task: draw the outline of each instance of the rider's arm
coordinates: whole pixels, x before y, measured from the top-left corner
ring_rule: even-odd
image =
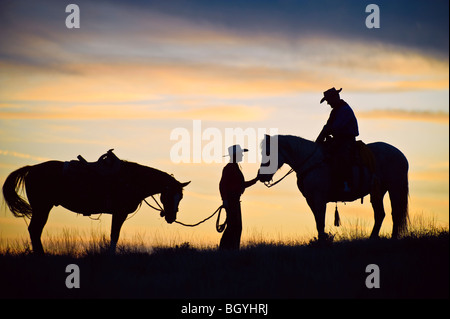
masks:
[[[318,143],[322,143],[324,142],[326,137],[330,134],[329,126],[326,124],[323,128],[316,140],[315,142]]]

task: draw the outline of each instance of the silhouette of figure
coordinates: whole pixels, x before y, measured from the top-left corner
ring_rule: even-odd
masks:
[[[243,157],[243,153],[248,151],[248,149],[242,149],[240,145],[233,145],[228,148],[228,152],[230,157],[230,161],[224,168],[222,172],[222,176],[219,184],[219,188],[227,216],[226,221],[227,225],[220,241],[219,249],[238,250],[240,246],[240,241],[242,230],[242,221],[240,201],[240,197],[247,187],[254,185],[258,179],[257,177],[249,181],[245,181],[243,174],[238,163],[242,161]]]
[[[327,142],[331,155],[331,165],[332,171],[335,175],[338,188],[343,188],[344,192],[350,192],[351,170],[351,152],[355,143],[355,139],[359,134],[357,120],[352,109],[345,101],[341,99],[339,94],[343,89],[336,90],[334,87],[322,93],[325,96],[321,99],[320,103],[327,101],[328,105],[332,108],[329,118],[316,140],[316,143],[322,143]]]

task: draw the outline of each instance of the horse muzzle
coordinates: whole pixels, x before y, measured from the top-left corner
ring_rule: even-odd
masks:
[[[176,216],[172,216],[166,215],[164,216],[166,221],[168,224],[172,224],[176,219]]]
[[[258,173],[258,177],[257,175],[259,181],[262,182],[268,182],[272,180],[272,176],[274,176],[270,174],[266,174]]]

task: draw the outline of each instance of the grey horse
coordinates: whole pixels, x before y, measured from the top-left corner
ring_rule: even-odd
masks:
[[[326,203],[342,201],[350,202],[369,194],[374,213],[375,222],[370,238],[377,238],[385,215],[383,199],[387,191],[391,201],[393,225],[392,238],[396,238],[407,230],[408,220],[408,198],[409,194],[408,177],[408,162],[403,153],[393,146],[383,142],[366,144],[372,153],[375,161],[372,173],[366,168],[353,167],[355,189],[350,193],[339,193],[333,187],[330,166],[327,162],[325,146],[300,137],[288,135],[280,135],[272,136],[266,135],[261,144],[262,152],[262,162],[259,171],[259,180],[269,186],[275,172],[284,164],[288,164],[297,175],[297,186],[305,198],[314,215],[319,240],[325,240],[329,237],[325,230]]]

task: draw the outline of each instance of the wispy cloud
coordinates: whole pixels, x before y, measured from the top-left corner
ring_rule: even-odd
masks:
[[[437,57],[425,50],[397,45],[368,37],[353,36],[346,30],[346,36],[335,37],[331,28],[326,32],[307,15],[308,23],[297,23],[288,9],[265,3],[266,9],[271,8],[284,15],[293,24],[288,27],[276,19],[269,18],[268,23],[252,29],[249,24],[256,23],[254,16],[243,19],[244,12],[231,4],[230,10],[235,14],[216,15],[223,5],[202,6],[195,0],[183,11],[175,5],[145,4],[138,2],[124,4],[113,2],[108,6],[101,4],[83,3],[83,28],[71,33],[61,24],[56,25],[60,6],[51,1],[48,10],[19,10],[18,21],[10,20],[10,27],[2,31],[9,40],[1,42],[0,61],[2,86],[0,93],[2,100],[80,101],[84,102],[105,101],[125,101],[131,99],[150,99],[163,95],[177,95],[236,96],[289,94],[294,92],[321,91],[332,83],[339,83],[348,90],[369,91],[442,90],[448,88],[448,58]],[[302,16],[309,11],[315,14],[323,13],[322,7],[300,2],[294,6]],[[263,7],[255,9],[255,15],[265,15]],[[304,26],[297,29],[297,37],[292,31],[295,26]],[[236,29],[245,25],[250,27],[251,32],[244,28]],[[356,9],[349,3],[345,3],[352,11]],[[206,14],[199,20],[198,14]]]
[[[237,105],[220,105],[193,107],[173,106],[169,108],[145,106],[140,104],[130,104],[124,103],[118,104],[98,104],[70,105],[58,106],[53,103],[47,103],[52,106],[28,106],[19,107],[16,105],[10,108],[6,105],[0,106],[0,118],[5,119],[64,119],[81,120],[92,119],[94,120],[103,119],[199,119],[217,121],[230,121],[234,122],[245,121],[256,121],[267,118],[272,110],[255,106]]]
[[[443,112],[417,111],[410,111],[404,110],[390,109],[388,110],[382,110],[362,111],[358,112],[358,117],[362,118],[377,119],[385,119],[404,120],[413,121],[430,122],[449,125],[449,113]]]
[[[410,179],[416,181],[441,182],[446,182],[447,186],[448,186],[449,179],[448,175],[449,171],[447,168],[447,170],[435,171],[415,171],[411,173]]]
[[[314,32],[315,23],[309,23],[307,31],[300,29],[297,37],[291,32],[278,32],[284,28],[276,19],[258,29],[246,30],[227,25],[225,21],[236,21],[238,25],[249,24],[241,17],[221,16],[216,23],[209,18],[198,19],[195,10],[187,13],[170,5],[147,5],[135,2],[126,5],[113,2],[106,8],[102,4],[83,3],[83,24],[80,30],[70,32],[59,23],[61,5],[48,7],[48,12],[33,6],[22,12],[17,21],[9,19],[10,28],[2,31],[10,41],[1,40],[0,59],[0,101],[0,118],[5,119],[187,119],[197,118],[219,121],[256,121],[268,118],[273,111],[270,107],[256,106],[247,101],[267,97],[284,96],[301,92],[322,92],[325,88],[338,85],[348,92],[363,92],[448,91],[448,60],[430,53],[426,50],[413,49],[383,41],[370,41],[357,36],[333,37],[332,32]],[[428,121],[448,123],[448,114],[391,110],[366,112],[363,116]],[[198,98],[199,103],[183,103],[188,98]],[[202,8],[211,13],[219,7]],[[318,10],[311,5],[305,5],[307,10]],[[200,4],[194,1],[190,9]],[[256,14],[264,14],[259,7]]]
[[[0,148],[0,155],[5,156],[10,156],[12,157],[25,159],[29,159],[37,161],[47,161],[51,159],[43,157],[31,155],[29,154],[12,151],[6,150],[1,150]]]
[[[67,62],[60,66],[65,71],[58,73],[54,68],[40,69],[24,65],[18,66],[5,63],[1,65],[3,71],[0,77],[4,79],[0,94],[3,101],[27,100],[39,101],[77,101],[81,102],[141,100],[158,99],[162,95],[233,96],[262,96],[286,94],[305,91],[321,91],[332,83],[338,83],[347,90],[372,92],[377,91],[444,90],[448,88],[448,62],[414,52],[406,53],[396,47],[376,48],[376,57],[368,58],[373,47],[351,42],[331,40],[326,44],[326,39],[309,40],[305,39],[289,49],[283,41],[274,40],[229,48],[225,45],[219,54],[213,46],[193,47],[189,56],[185,56],[181,51],[165,48],[168,56],[166,61],[149,56],[148,59],[137,61],[132,56],[128,62],[122,61],[97,62],[88,60],[83,63]],[[323,47],[334,47],[331,53],[322,52]]]

